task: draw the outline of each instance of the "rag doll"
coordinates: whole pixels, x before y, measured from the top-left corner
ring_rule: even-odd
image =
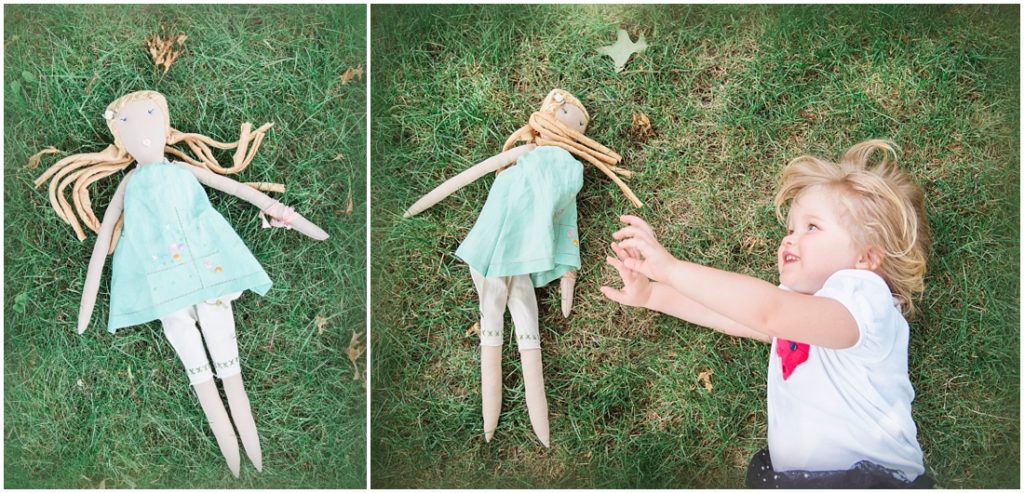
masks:
[[[490,441],[496,429],[502,398],[501,357],[504,312],[507,307],[512,317],[523,370],[526,401],[533,430],[544,446],[549,447],[548,410],[543,381],[537,304],[534,289],[560,278],[562,314],[567,318],[571,310],[576,273],[580,266],[575,196],[582,186],[583,167],[572,155],[592,164],[613,180],[637,208],[643,205],[617,175],[629,177],[632,173],[616,166],[621,156],[584,135],[590,116],[580,101],[565,90],[555,89],[548,94],[539,110],[531,115],[529,123],[512,134],[504,144],[502,153],[482,161],[445,182],[419,200],[406,211],[405,218],[417,214],[490,171],[498,172],[482,211],[473,228],[455,253],[468,264],[480,300],[481,388],[485,440]],[[527,144],[513,147],[520,140]]]
[[[72,227],[81,241],[86,237],[78,218],[97,234],[83,290],[77,326],[78,333],[83,333],[89,324],[107,254],[113,253],[108,329],[112,334],[118,329],[160,319],[164,333],[181,360],[232,475],[238,477],[240,465],[239,447],[232,420],[246,453],[256,469],[262,471],[261,446],[242,378],[231,303],[247,289],[263,296],[272,285],[268,276],[226,220],[211,206],[202,185],[239,197],[269,215],[273,226],[287,227],[319,241],[327,238],[326,232],[257,189],[282,189],[271,184],[243,184],[216,173],[236,173],[250,164],[270,123],[252,131],[248,123],[243,124],[237,143],[221,143],[199,134],[182,133],[171,127],[166,97],[154,91],[139,91],[120,97],[107,107],[104,117],[115,141],[102,152],[72,155],[57,162],[35,181],[37,187],[49,180],[49,198],[58,215]],[[88,185],[127,168],[135,162],[136,167],[125,174],[100,222],[91,210]],[[214,158],[210,148],[236,149],[232,168],[222,168]],[[230,419],[214,382],[214,374],[222,381],[230,410]],[[196,158],[170,146],[184,141]],[[73,209],[63,194],[72,185]],[[168,161],[165,153],[186,161]]]

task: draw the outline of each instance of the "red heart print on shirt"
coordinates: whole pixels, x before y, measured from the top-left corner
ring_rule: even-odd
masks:
[[[779,338],[776,342],[776,354],[780,357],[782,368],[783,379],[786,381],[796,368],[796,367],[808,360],[809,354],[809,344],[799,343],[785,339]]]

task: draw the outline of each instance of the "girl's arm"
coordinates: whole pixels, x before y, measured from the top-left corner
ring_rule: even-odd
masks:
[[[664,282],[685,296],[715,312],[755,331],[771,337],[779,337],[833,349],[841,349],[853,346],[859,338],[859,329],[851,313],[839,302],[832,299],[787,291],[769,283],[749,276],[728,272],[675,259],[648,233],[649,227],[641,219],[631,216],[624,216],[623,221],[631,225],[612,234],[615,239],[624,239],[619,244],[622,248],[635,250],[639,255],[624,259],[625,268],[635,270],[657,281]]]
[[[446,181],[414,203],[403,215],[407,218],[413,216],[429,208],[453,193],[484,175],[497,170],[513,163],[522,155],[536,148],[536,144],[526,144],[508,150],[485,160],[467,169]]]
[[[833,299],[787,291],[767,282],[751,277],[678,260],[668,276],[668,283],[683,293],[713,310],[767,335],[793,340],[832,349],[843,349],[853,346],[859,338],[859,329],[852,315],[845,306]]]
[[[606,297],[623,304],[642,307],[656,311],[733,336],[750,338],[766,342],[772,341],[769,336],[751,329],[692,300],[665,283],[651,282],[648,277],[638,272],[626,268],[623,261],[632,257],[632,254],[613,243],[612,248],[618,258],[608,257],[607,262],[617,269],[624,286],[618,290],[604,285],[601,290]]]
[[[268,213],[274,208],[280,207],[280,202],[253,188],[226,177],[212,172],[204,168],[182,164],[177,164],[191,171],[202,184],[239,198],[253,204],[261,210]],[[322,229],[296,212],[289,219],[290,226],[297,231],[315,240],[324,240],[329,237]]]
[[[754,339],[759,341],[771,343],[771,336],[752,329],[708,308],[701,304],[687,297],[667,284],[654,282],[651,286],[652,290],[648,303],[644,305],[646,308],[670,315],[694,324],[703,326],[731,336]]]
[[[105,212],[91,256],[84,285],[77,324],[78,335],[84,333],[91,319],[91,315],[94,309],[102,272],[111,244],[114,230],[122,212],[125,191],[128,181],[135,170],[127,173],[119,185]]]

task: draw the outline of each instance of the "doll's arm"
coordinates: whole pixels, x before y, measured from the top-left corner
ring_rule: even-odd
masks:
[[[100,229],[91,256],[83,289],[77,325],[77,334],[82,334],[87,329],[95,304],[101,276],[113,237],[113,233],[122,211],[125,191],[127,183],[134,171],[133,169],[122,180],[104,214]]]
[[[481,162],[449,179],[414,203],[403,215],[407,218],[413,216],[431,207],[453,193],[486,174],[504,167],[513,163],[522,155],[536,148],[536,144],[527,144],[510,149]]]
[[[281,208],[280,202],[249,186],[205,169],[185,164],[175,163],[190,170],[202,184],[239,198],[253,204],[262,211],[271,213]],[[290,216],[289,221],[292,228],[309,237],[316,240],[324,240],[329,237],[326,232],[296,212]]]

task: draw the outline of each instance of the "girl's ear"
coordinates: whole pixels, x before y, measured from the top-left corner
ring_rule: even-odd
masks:
[[[876,272],[880,267],[884,257],[883,251],[875,246],[869,246],[864,250],[859,258],[855,267],[861,269],[867,269]]]

